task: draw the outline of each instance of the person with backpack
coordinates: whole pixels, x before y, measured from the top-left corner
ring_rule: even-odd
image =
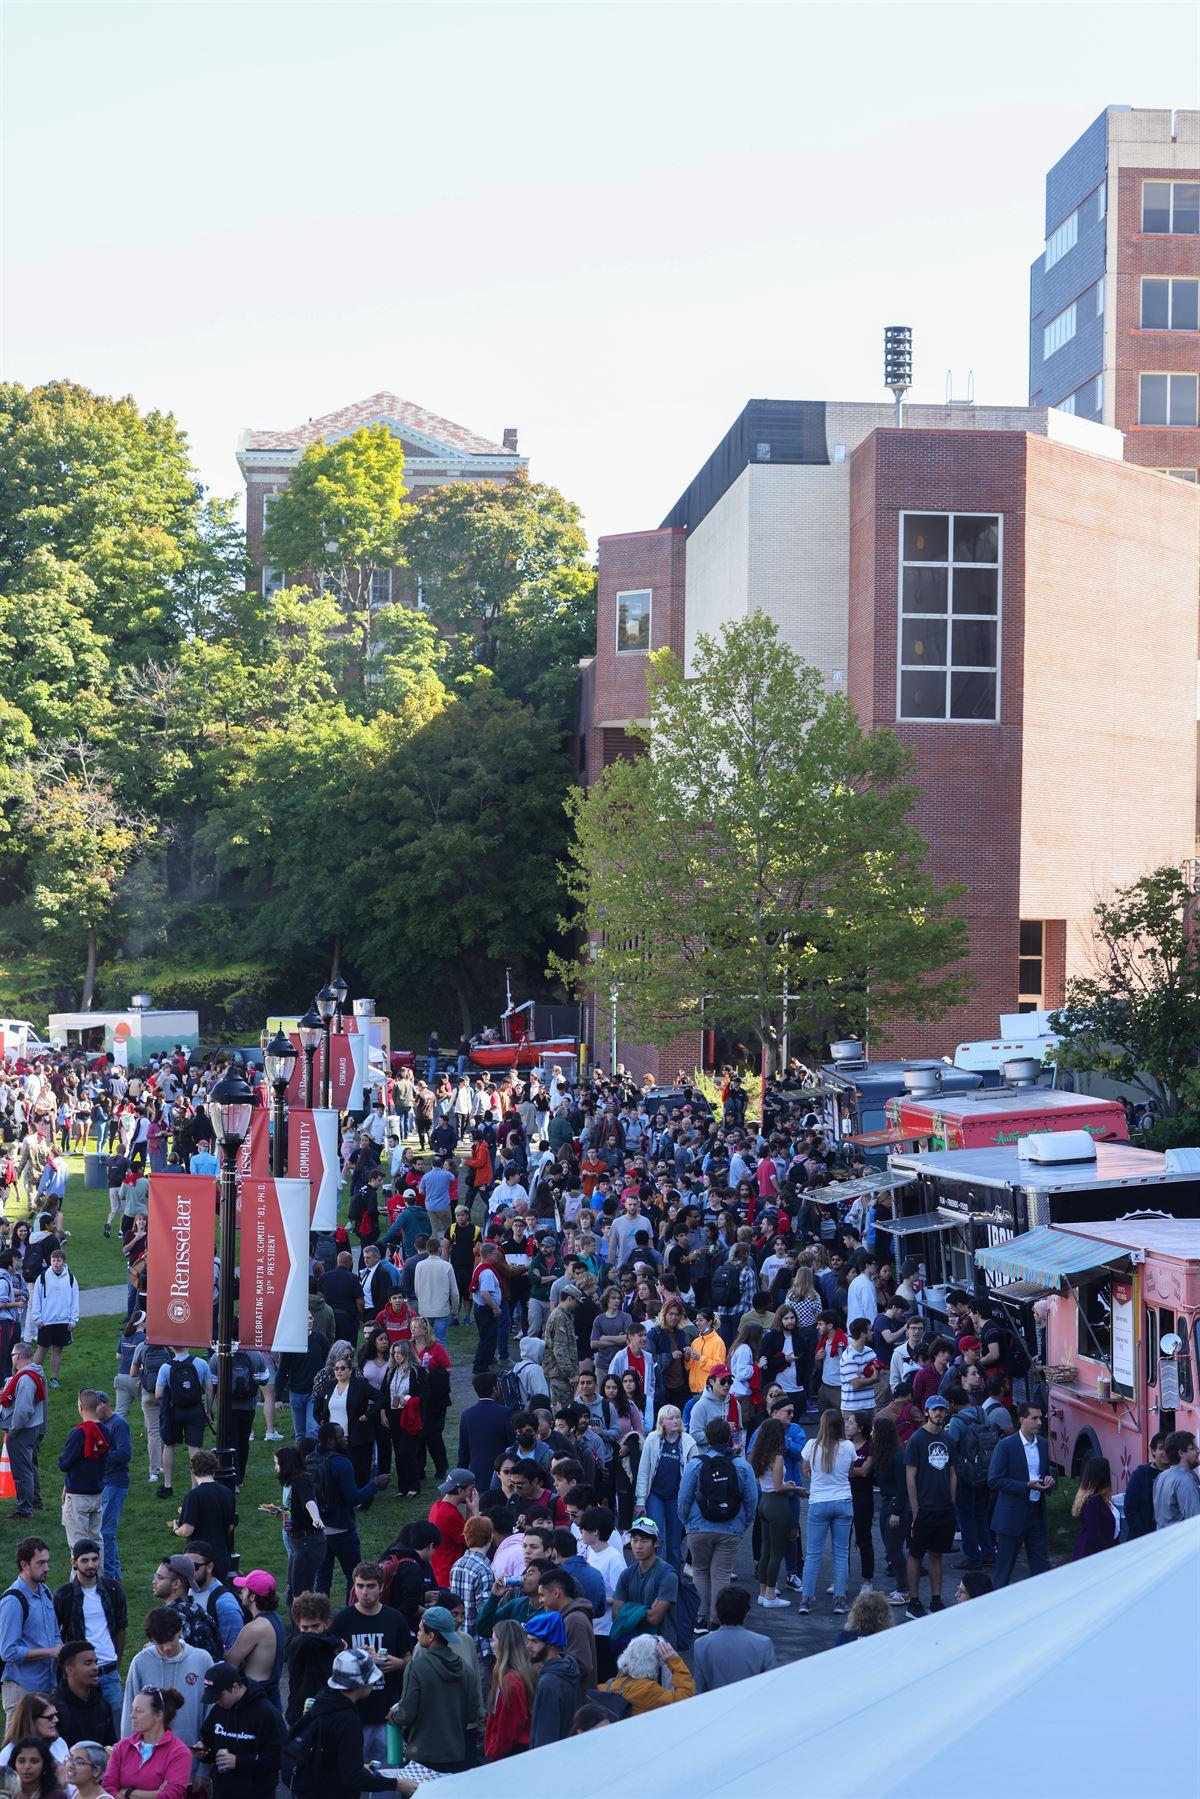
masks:
[[[170,1361],[164,1361],[156,1376],[155,1393],[160,1403],[159,1429],[162,1447],[163,1484],[155,1497],[161,1500],[173,1498],[174,1449],[183,1442],[191,1449],[203,1448],[205,1430],[212,1426],[212,1379],[205,1359],[183,1347],[176,1347]]]
[[[159,1370],[173,1358],[170,1346],[144,1341],[134,1349],[129,1371],[130,1376],[137,1384],[140,1405],[146,1430],[149,1483],[156,1484],[162,1479],[162,1445],[160,1427],[161,1406],[156,1390]]]
[[[957,1476],[956,1510],[963,1554],[957,1565],[964,1570],[976,1572],[995,1563],[995,1548],[990,1525],[990,1497],[988,1474],[992,1454],[1002,1434],[994,1422],[985,1419],[979,1406],[961,1385],[954,1384],[947,1393],[951,1414],[946,1435],[954,1451]]]
[[[202,1650],[214,1661],[222,1660],[224,1652],[222,1637],[214,1618],[198,1604],[195,1597],[197,1590],[193,1565],[189,1556],[181,1554],[170,1557],[159,1563],[151,1584],[151,1592],[158,1604],[172,1607],[180,1620],[183,1643]]]
[[[50,1566],[50,1549],[43,1539],[33,1536],[20,1539],[13,1552],[18,1576],[0,1596],[0,1667],[4,1670],[0,1696],[7,1717],[26,1693],[50,1693],[55,1685],[57,1657],[63,1645],[48,1579]]]
[[[30,1518],[40,1498],[37,1458],[47,1421],[47,1391],[43,1370],[35,1364],[33,1346],[22,1342],[14,1345],[11,1353],[12,1373],[0,1392],[0,1424],[7,1433],[7,1444],[16,1495],[16,1504],[9,1516],[15,1520]]]
[[[283,1777],[294,1799],[359,1799],[360,1794],[370,1792],[396,1792],[409,1798],[417,1789],[414,1781],[384,1774],[366,1766],[361,1706],[372,1699],[384,1682],[373,1656],[364,1649],[346,1649],[337,1655],[324,1688],[317,1695],[283,1748]]]
[[[244,1483],[255,1418],[259,1402],[260,1387],[265,1387],[267,1374],[257,1370],[250,1352],[242,1348],[233,1350],[231,1358],[231,1404],[238,1487]],[[215,1354],[209,1359],[208,1368],[213,1391],[217,1382],[217,1358]]]
[[[757,1480],[746,1458],[733,1452],[732,1432],[727,1419],[715,1417],[709,1422],[705,1440],[697,1445],[698,1453],[684,1466],[676,1506],[691,1558],[693,1580],[700,1600],[694,1634],[704,1634],[713,1626],[715,1595],[733,1580],[733,1569],[745,1534],[752,1528],[758,1500]]]
[[[214,1565],[214,1550],[209,1543],[193,1538],[188,1545],[188,1556],[192,1563],[196,1586],[195,1603],[215,1622],[221,1637],[223,1650],[227,1651],[239,1634],[244,1620],[241,1605],[232,1590],[216,1576]]]
[[[49,1268],[43,1270],[31,1284],[27,1328],[30,1336],[36,1335],[35,1361],[41,1365],[48,1348],[50,1352],[51,1369],[50,1388],[58,1389],[63,1351],[70,1343],[79,1319],[79,1284],[68,1268],[65,1252],[60,1245],[52,1251]]]
[[[360,1484],[348,1450],[345,1434],[339,1424],[328,1420],[318,1428],[316,1451],[308,1456],[307,1472],[312,1478],[319,1512],[325,1527],[325,1556],[317,1581],[317,1590],[328,1593],[331,1589],[335,1562],[342,1567],[349,1593],[355,1567],[361,1559],[361,1547],[355,1513],[369,1507],[378,1493],[390,1484],[390,1475],[381,1473]]]

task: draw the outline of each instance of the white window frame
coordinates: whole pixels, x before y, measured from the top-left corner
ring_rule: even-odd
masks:
[[[264,535],[269,526],[269,511],[280,496],[277,492],[268,492],[263,494],[261,512],[261,528]]]
[[[286,587],[286,571],[274,567],[264,566],[261,573],[261,592],[264,599],[270,597],[271,593]]]
[[[1106,217],[1107,209],[1107,177],[1100,182],[1096,191],[1098,199],[1098,207],[1097,216],[1100,221]]]
[[[390,567],[375,570],[371,573],[369,591],[369,598],[371,606],[378,606],[390,604],[392,596],[392,571]],[[381,582],[382,592],[376,592],[376,581]]]
[[[1102,317],[1105,309],[1106,289],[1106,277],[1102,274],[1093,286],[1093,290],[1095,301],[1095,317]]]
[[[1175,230],[1175,189],[1180,186],[1194,186],[1198,184],[1191,181],[1166,180],[1161,177],[1143,179],[1142,186],[1142,202],[1139,222],[1140,228],[1140,235],[1169,236],[1179,235],[1196,236],[1197,232],[1180,233]],[[1145,188],[1149,185],[1167,185],[1170,190],[1168,214],[1168,230],[1164,232],[1147,232],[1145,225]]]
[[[1073,301],[1064,308],[1044,327],[1043,338],[1043,360],[1048,359],[1075,337],[1077,326],[1077,302]]]
[[[898,516],[898,573],[897,577],[896,722],[933,725],[984,726],[998,724],[1002,717],[1002,659],[1004,542],[1005,514],[977,508],[956,513],[921,507],[901,510]],[[904,621],[927,616],[936,621],[945,620],[947,636],[945,679],[945,712],[939,717],[910,717],[902,712],[902,676],[909,672],[925,672],[902,664]],[[960,618],[996,624],[996,660],[994,666],[957,665],[950,660],[953,646],[953,584],[955,567],[996,569],[996,613],[956,615]],[[950,681],[953,673],[988,673],[995,676],[995,714],[989,719],[960,719],[950,716]],[[996,563],[955,564],[953,559],[954,523],[957,516],[995,518],[998,525]],[[947,568],[947,605],[945,614],[905,613],[903,603],[905,567]],[[947,521],[947,562],[906,560],[904,553],[905,520],[909,517],[944,517]]]
[[[618,591],[615,595],[615,653],[619,655],[647,654],[651,648],[653,616],[653,590],[648,588]],[[645,600],[645,644],[634,646],[622,642],[621,619],[622,601]]]
[[[1175,430],[1196,429],[1200,421],[1200,376],[1184,371],[1162,370],[1139,370],[1138,425],[1146,428]],[[1143,419],[1142,382],[1147,378],[1165,378],[1168,384],[1167,395],[1167,407],[1168,421],[1164,422]],[[1170,423],[1169,418],[1172,408],[1172,384],[1177,381],[1191,383],[1196,396],[1196,404],[1193,408],[1193,417],[1189,423]]]
[[[1139,330],[1157,332],[1182,330],[1193,334],[1198,329],[1194,326],[1178,327],[1174,324],[1175,285],[1186,283],[1197,288],[1197,300],[1200,307],[1200,278],[1184,276],[1142,276],[1139,291]],[[1168,288],[1168,322],[1166,326],[1144,324],[1144,305],[1145,287],[1150,282],[1165,282]]]
[[[1200,482],[1200,472],[1197,468],[1162,466],[1154,470],[1167,476],[1193,484]]]
[[[1044,269],[1047,271],[1056,265],[1078,241],[1078,208],[1075,208],[1055,229],[1045,240]]]

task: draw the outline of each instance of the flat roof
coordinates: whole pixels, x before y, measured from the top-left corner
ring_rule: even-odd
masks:
[[[915,1094],[902,1096],[908,1104],[926,1106],[944,1114],[956,1116],[1002,1116],[1018,1112],[1038,1112],[1111,1110],[1115,1102],[1035,1085],[1017,1088],[995,1088],[945,1094]]]
[[[1183,1218],[1150,1216],[1143,1218],[1125,1218],[1114,1221],[1084,1222],[1056,1225],[1055,1228],[1079,1236],[1131,1249],[1138,1249],[1183,1260],[1200,1260],[1200,1220]]]
[[[1163,1154],[1122,1143],[1096,1142],[1096,1159],[1057,1165],[1035,1164],[1018,1155],[1015,1146],[978,1148],[892,1156],[890,1166],[894,1171],[996,1188],[1016,1187],[1046,1192],[1095,1187],[1129,1186],[1133,1187],[1162,1186],[1197,1180],[1198,1176],[1167,1171]]]

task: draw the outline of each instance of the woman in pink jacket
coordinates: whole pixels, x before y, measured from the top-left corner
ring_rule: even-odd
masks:
[[[131,1709],[132,1732],[113,1747],[104,1778],[104,1789],[116,1799],[185,1799],[192,1765],[191,1748],[171,1732],[170,1725],[184,1701],[177,1689],[148,1687],[135,1696]]]

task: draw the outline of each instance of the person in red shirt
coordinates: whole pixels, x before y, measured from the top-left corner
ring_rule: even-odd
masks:
[[[474,1474],[467,1468],[452,1468],[437,1488],[439,1497],[430,1508],[429,1519],[441,1532],[441,1542],[432,1549],[431,1564],[438,1587],[449,1587],[452,1569],[465,1551],[465,1519],[478,1514],[479,1500]]]
[[[589,1148],[580,1165],[582,1188],[584,1198],[590,1200],[599,1179],[608,1173],[608,1167],[604,1159]]]
[[[387,1332],[389,1347],[397,1341],[409,1341],[411,1337],[411,1326],[413,1314],[404,1297],[395,1287],[389,1296],[387,1303],[377,1315],[375,1322]]]

